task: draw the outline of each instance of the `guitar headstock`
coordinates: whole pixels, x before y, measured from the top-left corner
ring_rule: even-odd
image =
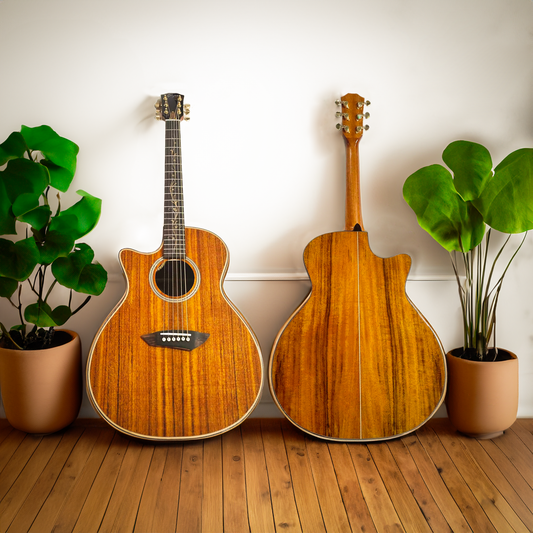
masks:
[[[184,96],[176,93],[169,93],[161,95],[155,105],[156,111],[156,118],[159,120],[180,120],[182,119],[189,120],[190,105],[183,103]]]
[[[363,120],[370,116],[369,112],[364,113],[364,107],[370,105],[370,102],[357,94],[347,94],[334,102],[343,109],[335,114],[337,118],[342,118],[342,123],[336,125],[337,129],[341,130],[344,137],[348,140],[359,140],[362,136],[364,131],[369,129],[369,125],[363,125]]]

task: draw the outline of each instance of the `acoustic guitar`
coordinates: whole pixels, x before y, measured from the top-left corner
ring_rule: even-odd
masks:
[[[163,94],[157,105],[159,118],[165,120],[165,182],[163,243],[157,251],[145,254],[129,249],[120,250],[119,259],[127,284],[123,297],[98,331],[90,349],[87,364],[87,393],[97,412],[112,426],[125,434],[151,440],[181,440],[211,437],[232,429],[244,420],[258,404],[262,388],[263,366],[259,343],[251,328],[224,292],[223,285],[229,262],[228,248],[217,235],[202,229],[185,227],[180,122],[188,113],[188,106],[183,105],[183,94]]]
[[[304,250],[304,262],[311,281],[311,292],[284,325],[275,339],[269,362],[269,385],[273,398],[283,413],[293,424],[311,435],[329,440],[350,441],[376,441],[401,436],[418,428],[433,415],[443,401],[447,377],[444,351],[437,336],[427,321],[406,296],[405,286],[411,262],[407,254],[382,259],[372,252],[363,226],[359,185],[359,143],[364,131],[365,100],[357,94],[348,94],[336,103],[342,107],[337,114],[343,121],[337,126],[342,132],[346,147],[346,205],[345,230],[321,235],[310,242]]]

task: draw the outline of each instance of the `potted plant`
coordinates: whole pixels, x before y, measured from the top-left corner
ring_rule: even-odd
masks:
[[[446,403],[451,424],[461,432],[480,438],[491,438],[501,433],[515,421],[518,407],[518,361],[515,354],[497,347],[496,340],[497,306],[504,279],[510,265],[524,241],[525,234],[511,251],[511,234],[523,233],[533,228],[533,149],[527,148],[514,151],[493,169],[492,159],[488,150],[480,144],[461,140],[452,143],[444,150],[442,158],[448,169],[439,164],[423,167],[408,177],[404,185],[403,194],[406,201],[416,214],[419,225],[449,252],[458,287],[462,312],[464,338],[462,347],[453,350],[447,354],[449,377]]]
[[[31,433],[48,433],[65,427],[77,417],[81,402],[81,350],[79,336],[71,330],[55,330],[85,306],[93,295],[99,295],[106,287],[107,273],[101,265],[93,261],[94,253],[87,244],[76,242],[94,228],[100,216],[101,200],[81,190],[76,192],[81,198],[66,210],[61,203],[60,193],[67,193],[76,169],[78,146],[71,141],[60,136],[48,126],[31,128],[22,126],[21,131],[12,133],[0,147],[0,293],[16,310],[18,323],[9,328],[0,316],[0,385],[6,416],[14,427]],[[86,297],[81,299],[74,293],[80,293]],[[58,298],[64,300],[57,306]]]

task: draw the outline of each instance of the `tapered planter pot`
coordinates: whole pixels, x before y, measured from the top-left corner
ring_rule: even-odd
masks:
[[[448,376],[448,385],[446,403],[449,419],[453,426],[459,431],[467,435],[477,438],[493,438],[501,434],[515,422],[518,408],[518,360],[516,355],[506,350],[499,350],[509,353],[510,359],[502,361],[471,361],[454,356],[462,352],[461,348],[447,353]]]
[[[0,348],[0,388],[7,419],[13,427],[28,433],[51,433],[64,428],[75,420],[79,412],[82,396],[81,344],[78,336],[74,331],[62,330],[72,336],[72,340],[63,345],[42,350],[16,350]]]

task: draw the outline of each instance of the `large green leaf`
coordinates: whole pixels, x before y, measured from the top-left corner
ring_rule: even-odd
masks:
[[[487,224],[496,230],[506,233],[520,233],[533,229],[533,148],[525,148],[513,152],[509,155],[495,168],[494,175],[488,181],[479,198],[473,202],[482,214]]]
[[[449,171],[441,165],[431,165],[420,169],[407,178],[403,190],[404,198],[416,214],[420,226],[425,230],[442,246],[449,251],[468,251],[478,245],[482,240],[485,230],[485,226],[482,217],[472,204],[463,200],[454,187],[454,181]]]
[[[0,277],[0,297],[10,298],[18,288],[18,281],[11,278],[5,277]]]
[[[100,264],[92,263],[94,256],[94,252],[87,244],[79,243],[74,251],[66,257],[58,258],[52,265],[52,273],[60,284],[66,287],[85,294],[98,295],[104,290],[107,280],[107,273]]]
[[[40,254],[33,237],[31,237],[14,243],[5,239],[0,239],[0,276],[10,278],[19,281],[24,281],[31,275],[40,258]]]
[[[443,160],[453,172],[454,176],[454,184],[457,191],[465,201],[471,201],[478,198],[486,183],[492,177],[492,160],[489,151],[483,146],[473,142],[460,140],[453,142],[447,146],[442,155]]]
[[[3,181],[0,174],[0,235],[11,235],[16,234],[16,219],[13,217],[11,209],[11,202],[8,197],[6,189]]]
[[[0,146],[0,166],[4,165],[9,159],[22,158],[27,148],[23,137],[20,132],[13,132]]]
[[[52,222],[51,229],[57,230],[63,232],[69,231],[73,235],[75,239],[79,239],[89,233],[96,225],[100,217],[102,201],[99,199],[82,190],[78,190],[77,193],[82,196],[81,200],[69,208],[59,214]]]
[[[29,323],[35,324],[38,327],[53,327],[57,325],[52,315],[53,313],[51,307],[40,299],[37,303],[28,305],[24,312],[24,319]]]
[[[28,146],[31,150],[37,150],[41,152],[46,159],[42,162],[49,168],[51,185],[62,192],[66,192],[71,182],[76,170],[76,164],[79,147],[71,141],[58,135],[51,127],[43,126],[31,128],[22,125],[21,133]]]
[[[14,202],[20,194],[29,193],[33,193],[39,195],[43,193],[49,184],[49,175],[47,169],[40,164],[27,159],[15,159],[9,161],[4,171],[0,172],[0,178],[3,182],[8,196],[11,202]]]
[[[59,257],[65,257],[72,251],[75,241],[74,237],[67,232],[50,230],[46,234],[45,242],[39,247],[40,255],[40,262],[44,264],[51,264]]]

